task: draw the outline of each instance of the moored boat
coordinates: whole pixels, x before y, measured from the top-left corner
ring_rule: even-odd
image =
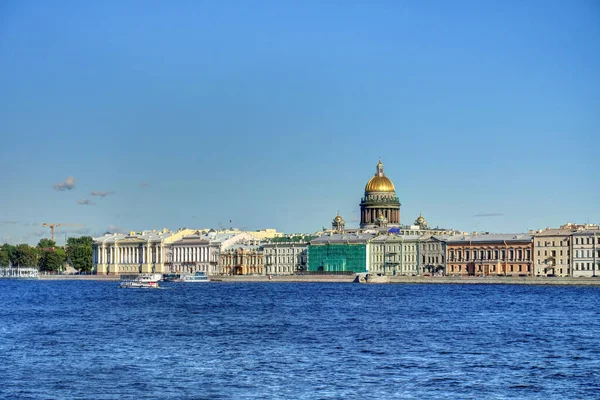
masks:
[[[121,278],[119,288],[151,288],[156,289],[160,288],[158,283],[162,278],[161,274],[144,273],[140,274],[131,274],[121,275]]]
[[[204,282],[209,282],[209,279],[207,275],[203,272],[197,272],[193,275],[181,275],[179,282],[191,283]]]

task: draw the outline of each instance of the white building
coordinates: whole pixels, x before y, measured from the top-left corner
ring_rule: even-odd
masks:
[[[572,237],[573,273],[573,277],[583,277],[600,276],[600,231],[596,230],[579,230],[581,231],[574,232]]]
[[[105,234],[104,236],[94,239],[92,246],[93,250],[93,267],[98,275],[118,275],[122,273],[165,273],[165,255],[167,246],[174,240],[194,232],[189,229],[179,229],[176,233],[167,229],[137,232]]]
[[[224,233],[213,231],[206,232],[196,231],[178,239],[169,246],[166,253],[166,270],[170,273],[178,273],[185,272],[189,273],[198,272],[203,272],[209,275],[220,274],[219,261],[221,252],[235,244],[257,244],[258,240],[252,235],[246,232],[228,232]]]
[[[265,255],[265,270],[266,274],[279,275],[292,275],[300,271],[306,271],[307,267],[307,251],[308,243],[303,241],[295,242],[279,242],[263,243],[262,247]]]

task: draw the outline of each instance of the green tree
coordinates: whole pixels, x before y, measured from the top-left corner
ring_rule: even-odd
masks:
[[[55,242],[50,239],[46,238],[42,238],[38,243],[37,247],[41,249],[46,249],[53,248],[56,246]]]
[[[10,264],[10,256],[7,250],[4,249],[4,245],[0,250],[0,267],[8,267]]]
[[[39,257],[38,250],[26,244],[18,244],[16,248],[11,259],[12,266],[30,267],[34,267],[38,265],[38,259]]]
[[[12,260],[14,259],[14,254],[16,251],[16,247],[12,245],[8,244],[4,244],[2,247],[2,252],[3,252],[8,256],[9,260],[9,264],[12,264]]]
[[[60,248],[56,248],[55,250],[46,250],[42,251],[38,263],[39,269],[42,271],[53,271],[57,272],[62,270],[65,262],[66,257],[64,249]]]
[[[93,239],[89,235],[76,238],[68,238],[67,243],[66,252],[67,258],[72,267],[81,272],[88,272],[92,270],[92,245]]]

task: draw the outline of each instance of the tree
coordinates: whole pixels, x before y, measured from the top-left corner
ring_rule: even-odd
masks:
[[[1,251],[7,255],[8,257],[8,265],[12,264],[12,259],[13,261],[15,250],[16,252],[16,247],[12,245],[8,244],[4,244],[2,247]]]
[[[11,262],[13,266],[29,267],[33,267],[37,266],[39,257],[38,250],[26,244],[19,244],[16,248],[12,258],[11,257]]]
[[[50,239],[46,238],[42,238],[38,243],[37,247],[41,249],[48,249],[53,248],[56,246],[55,242]]]
[[[0,267],[8,267],[10,264],[10,255],[7,250],[4,249],[4,245],[1,249],[0,247]]]
[[[69,262],[72,266],[74,268],[81,272],[87,272],[92,270],[92,245],[93,239],[88,236],[83,236],[78,238],[68,238],[67,241],[66,254]]]
[[[39,259],[38,265],[40,270],[45,271],[53,271],[57,272],[62,270],[66,257],[64,249],[60,248],[56,248],[55,250],[49,250],[43,251]]]

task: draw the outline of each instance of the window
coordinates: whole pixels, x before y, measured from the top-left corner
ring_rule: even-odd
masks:
[[[579,244],[579,239],[577,238],[575,238],[575,244]]]

